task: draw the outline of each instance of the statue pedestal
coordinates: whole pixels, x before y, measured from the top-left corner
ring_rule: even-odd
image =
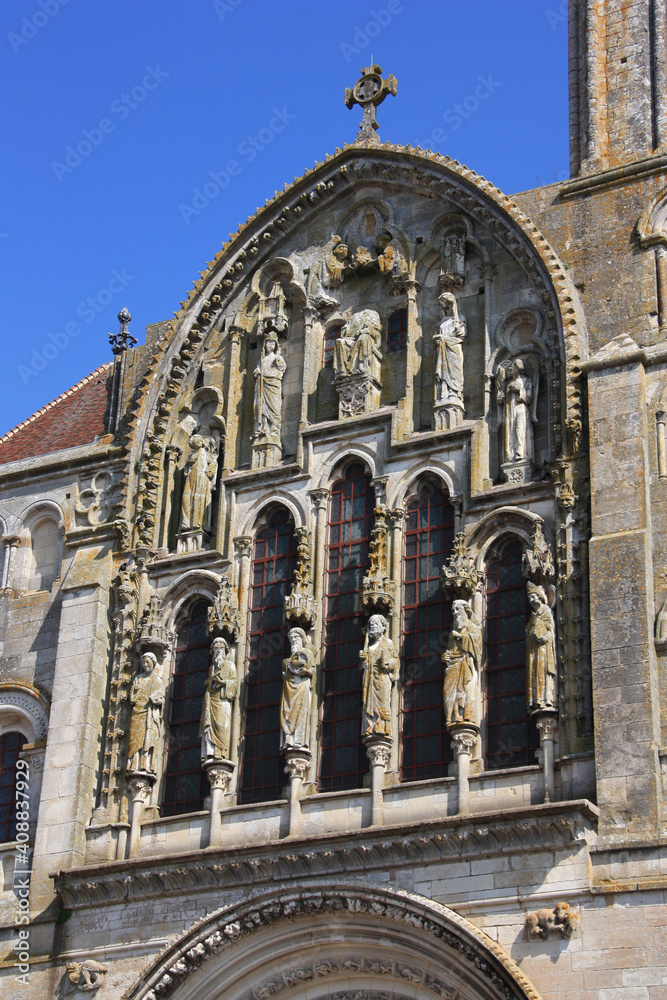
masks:
[[[450,402],[451,403],[439,404],[435,404],[433,418],[435,431],[439,431],[451,429],[456,427],[462,422],[464,415],[464,409],[462,404]]]
[[[177,536],[177,553],[181,553],[199,551],[203,549],[206,533],[201,529],[190,530],[179,532]]]
[[[371,735],[362,737],[371,766],[371,825],[381,825],[383,821],[383,787],[385,770],[391,759],[392,741],[390,737],[379,735]]]
[[[150,798],[153,787],[157,779],[156,775],[150,772],[139,770],[126,772],[130,801],[130,811],[129,858],[138,857],[140,848],[141,825],[145,806]]]
[[[285,599],[284,608],[284,619],[291,626],[296,626],[308,630],[313,628],[317,620],[317,608],[313,594],[298,591],[294,589]]]
[[[539,709],[531,713],[535,720],[540,737],[540,742],[542,753],[542,760],[544,784],[544,802],[554,801],[555,795],[554,766],[554,744],[557,731],[557,713],[555,709]]]
[[[380,577],[363,577],[361,595],[362,606],[368,614],[379,613],[387,615],[391,613],[394,605],[395,595],[395,584],[388,576]]]
[[[210,817],[208,847],[222,847],[222,833],[221,812],[224,802],[224,795],[229,789],[235,766],[234,762],[224,759],[208,758],[202,761],[202,766],[205,770],[210,783],[211,791]]]
[[[534,467],[531,461],[527,459],[519,461],[503,463],[501,467],[506,482],[516,484],[520,484],[529,482],[533,480],[535,471]]]
[[[278,443],[260,439],[253,441],[252,450],[252,469],[270,468],[278,464],[282,457],[282,446]]]
[[[284,769],[290,780],[289,787],[289,837],[296,836],[300,833],[301,825],[301,809],[300,802],[304,777],[310,766],[311,754],[307,748],[300,748],[286,747],[281,750],[285,765]]]
[[[469,801],[469,785],[470,763],[472,752],[479,734],[479,727],[473,723],[465,722],[451,723],[448,727],[457,767],[457,814],[466,814],[470,812]]]
[[[375,411],[380,405],[381,384],[379,380],[367,373],[355,373],[346,375],[340,375],[335,378],[333,383],[339,398],[339,419],[366,414]]]

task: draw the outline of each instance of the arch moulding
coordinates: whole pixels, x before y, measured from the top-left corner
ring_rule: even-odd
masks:
[[[248,898],[237,905],[226,906],[197,923],[150,964],[138,981],[124,995],[124,1000],[266,1000],[304,1000],[310,998],[382,1000],[435,1000],[540,1000],[538,992],[506,952],[478,928],[448,908],[416,894],[356,881],[331,885],[312,884],[297,891],[282,889]]]

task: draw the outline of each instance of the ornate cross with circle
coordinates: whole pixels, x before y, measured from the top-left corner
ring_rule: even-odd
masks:
[[[378,126],[376,115],[376,107],[390,94],[395,96],[397,92],[397,81],[393,74],[388,76],[387,80],[382,80],[382,69],[378,64],[362,69],[362,75],[352,89],[346,87],[345,94],[345,103],[348,108],[352,109],[355,104],[359,104],[364,111],[357,138],[367,140],[373,140]]]

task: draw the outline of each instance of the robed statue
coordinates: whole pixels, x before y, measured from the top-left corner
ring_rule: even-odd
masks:
[[[369,620],[363,649],[360,653],[360,665],[362,673],[362,697],[363,711],[362,736],[380,735],[391,736],[391,698],[393,686],[399,678],[399,661],[393,641],[388,636],[389,623],[382,614],[373,614]]]
[[[182,531],[197,530],[209,530],[211,521],[211,501],[216,479],[218,465],[216,440],[212,437],[196,433],[190,438],[190,450],[185,469],[185,482],[182,499],[180,524]]]
[[[204,761],[214,759],[229,760],[233,705],[237,692],[237,674],[235,661],[230,655],[230,647],[224,637],[216,637],[211,644],[211,661],[209,673],[206,679],[199,733],[201,744],[201,756]]]
[[[532,611],[526,627],[527,696],[529,710],[557,709],[557,668],[554,619],[543,588],[529,581],[527,585],[528,601]]]
[[[444,689],[444,702],[446,722],[448,726],[461,722],[477,723],[476,712],[477,694],[480,674],[482,651],[482,640],[481,629],[468,602],[464,600],[455,600],[452,604],[452,628],[449,636],[447,648],[442,657],[445,666]]]
[[[280,445],[281,439],[282,407],[282,382],[286,368],[286,362],[281,355],[278,340],[273,336],[267,336],[263,346],[262,356],[254,372],[255,385],[254,396],[254,432],[253,437],[255,441]]]
[[[283,660],[283,683],[280,710],[281,738],[281,746],[285,748],[303,749],[309,747],[313,674],[315,670],[315,657],[304,630],[298,627],[292,627],[287,634],[291,649],[290,655]]]
[[[497,400],[499,407],[499,415],[503,425],[503,463],[530,461],[534,460],[534,444],[533,425],[537,420],[536,406],[537,402],[537,377],[529,375],[524,360],[518,358],[505,367],[501,366],[497,374]]]
[[[336,377],[348,375],[364,374],[379,379],[382,356],[380,347],[381,341],[381,324],[379,314],[374,310],[366,309],[354,314],[342,328],[340,337],[334,343],[334,373]]]
[[[464,405],[463,343],[467,333],[467,326],[465,318],[459,315],[456,297],[451,292],[445,292],[440,295],[438,300],[442,308],[443,318],[433,337],[436,354],[435,379],[435,406],[451,405],[463,411]]]
[[[160,737],[164,695],[163,685],[159,666],[155,654],[146,651],[141,657],[140,668],[133,681],[128,698],[131,711],[128,739],[128,752],[127,769],[152,773],[156,773],[156,757]]]

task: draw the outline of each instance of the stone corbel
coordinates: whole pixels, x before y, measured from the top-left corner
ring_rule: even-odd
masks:
[[[455,537],[451,556],[448,564],[442,566],[441,585],[445,593],[453,599],[470,601],[484,581],[482,575],[476,568],[474,559],[469,555],[466,544],[464,532],[459,532]]]

